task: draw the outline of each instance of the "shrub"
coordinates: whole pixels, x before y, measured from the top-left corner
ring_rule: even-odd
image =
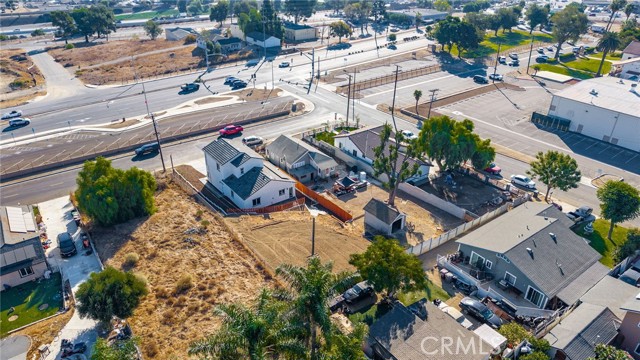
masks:
[[[190,275],[186,274],[180,278],[176,284],[175,291],[176,294],[180,294],[185,292],[192,288],[194,286],[192,277]]]
[[[195,216],[198,220],[203,214],[203,211],[202,210],[198,210],[195,214]]]
[[[207,220],[202,220],[201,222],[201,226],[206,229],[210,224],[211,223]]]
[[[396,41],[397,37],[396,34],[391,34],[389,35],[388,36],[388,40],[391,41]]]
[[[140,258],[138,254],[134,252],[133,252],[125,255],[125,260],[124,258],[123,266],[128,267],[126,268],[131,268],[135,266],[139,260],[139,258]]]
[[[184,39],[184,43],[185,45],[195,43],[196,41],[196,36],[194,35],[187,35]]]
[[[65,45],[65,49],[69,50],[74,48],[75,47],[74,44],[70,43]]]
[[[154,358],[158,353],[158,347],[155,341],[152,340],[144,343],[143,350],[145,354],[149,357]]]

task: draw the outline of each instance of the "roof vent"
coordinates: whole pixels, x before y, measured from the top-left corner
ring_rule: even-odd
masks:
[[[557,238],[555,234],[556,233],[549,233],[549,234],[553,241],[557,243]]]
[[[596,96],[598,95],[598,91],[595,89],[591,89],[591,91],[589,93],[592,95]]]
[[[631,87],[629,91],[633,93],[636,93],[637,91],[636,89],[637,85],[638,84],[635,83],[631,84]]]
[[[526,248],[527,251],[533,260],[534,257],[534,254],[532,249],[530,248]]]

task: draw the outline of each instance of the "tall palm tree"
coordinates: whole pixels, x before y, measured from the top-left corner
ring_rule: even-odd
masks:
[[[330,320],[329,300],[336,292],[355,282],[355,275],[339,274],[332,274],[332,262],[322,264],[319,257],[315,256],[308,259],[306,267],[300,267],[288,264],[280,265],[276,270],[276,274],[282,277],[288,284],[294,294],[284,294],[291,302],[293,312],[306,329],[307,341],[311,351],[311,360],[317,360],[320,356],[318,349],[320,344],[318,340],[318,330],[320,330],[325,343],[331,343],[332,327]]]
[[[300,332],[294,322],[288,322],[285,315],[286,305],[282,302],[275,300],[269,290],[263,289],[253,306],[247,307],[241,304],[221,305],[214,310],[214,314],[222,318],[223,324],[219,331],[210,336],[192,343],[189,349],[189,354],[198,356],[202,359],[245,359],[256,360],[275,359],[283,355],[295,358],[306,358],[306,348],[302,342],[296,339]]]
[[[600,76],[603,65],[608,52],[616,49],[620,46],[621,42],[618,33],[608,31],[603,34],[602,38],[598,41],[597,48],[598,50],[603,52],[602,58],[597,72],[596,77]]]
[[[416,111],[416,115],[420,115],[418,113],[418,104],[419,100],[422,96],[423,95],[421,90],[416,89],[413,94],[414,97],[416,101],[415,109]]]
[[[621,10],[624,9],[627,4],[627,0],[612,0],[612,1],[609,7],[610,7],[611,13],[610,18],[605,29],[607,31],[609,31],[613,23],[613,20],[616,13]]]
[[[624,8],[624,10],[623,10],[626,16],[626,20],[628,20],[631,15],[635,10],[635,4],[631,3],[628,3]]]

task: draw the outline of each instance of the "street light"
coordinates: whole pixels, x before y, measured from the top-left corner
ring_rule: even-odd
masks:
[[[327,213],[324,211],[320,211],[322,210],[308,208],[308,210],[312,217],[312,234],[311,241],[312,239],[311,256],[312,258],[315,254],[315,229],[316,217],[320,215],[324,215]]]

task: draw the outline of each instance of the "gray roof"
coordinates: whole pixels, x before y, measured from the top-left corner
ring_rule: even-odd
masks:
[[[304,29],[311,29],[314,28],[310,26],[305,24],[297,24],[290,22],[284,22],[284,24],[283,24],[285,29],[299,30]]]
[[[566,304],[574,304],[590,289],[594,286],[611,271],[609,268],[598,261],[596,261],[584,272],[578,275],[578,277],[557,293],[557,297]]]
[[[38,238],[33,238],[14,244],[6,244],[0,248],[0,273],[7,274],[29,266],[32,266],[41,263],[45,261],[45,256],[43,248]]]
[[[633,40],[622,52],[625,54],[630,54],[638,56],[640,56],[640,41]]]
[[[236,37],[231,37],[229,38],[220,38],[216,40],[221,46],[223,45],[227,45],[231,44],[240,43],[242,42],[242,40]]]
[[[263,167],[255,167],[247,171],[239,179],[233,174],[222,181],[232,189],[235,194],[245,200],[257,192],[272,181],[287,181],[293,184],[294,181],[280,172],[268,162],[263,162]]]
[[[235,147],[224,139],[219,139],[214,140],[203,148],[204,152],[209,155],[218,163],[222,165],[236,158],[236,157],[242,153]]]
[[[616,336],[620,323],[620,319],[615,316],[608,308],[602,306],[584,303],[577,307],[570,315],[565,318],[548,333],[545,337],[553,348],[562,349],[566,354],[568,360],[584,360],[595,355],[594,349],[596,344],[602,343],[609,344]]]
[[[252,32],[248,34],[246,34],[246,37],[249,37],[257,41],[263,41],[272,37],[276,38],[273,36],[268,34],[264,34],[261,32]]]
[[[389,225],[390,225],[397,219],[400,214],[400,212],[387,204],[379,200],[373,198],[364,206],[364,211],[370,213],[378,219]]]
[[[296,139],[288,135],[281,135],[266,146],[266,150],[271,154],[278,158],[285,158],[288,164],[293,164],[302,157],[307,154],[319,165],[323,163],[325,167],[334,167],[338,165],[334,159],[315,148],[298,139]]]
[[[640,301],[634,299],[639,294],[640,289],[611,276],[606,276],[602,279],[580,298],[580,302],[608,307],[616,316],[622,319],[627,311],[622,309],[621,308],[629,301],[637,302],[638,310],[640,312]]]
[[[245,153],[242,153],[230,162],[230,163],[236,167],[238,167],[246,162],[252,157]]]
[[[636,288],[637,292],[635,296],[631,298],[622,305],[621,308],[622,309],[626,311],[632,311],[630,312],[640,313],[640,289]]]
[[[549,297],[553,297],[588,270],[590,275],[580,280],[580,284],[563,294],[566,299],[577,299],[602,278],[601,274],[602,270],[598,265],[589,270],[601,257],[585,240],[570,230],[572,222],[560,211],[551,205],[539,203],[525,203],[461,238],[457,242],[505,255],[524,275]],[[551,233],[555,234],[556,240],[552,239]],[[532,249],[532,257],[527,249]]]
[[[485,349],[491,349],[490,345],[483,343],[479,336],[461,326],[451,317],[428,301],[424,305],[428,314],[426,321],[416,316],[406,307],[397,301],[391,310],[372,324],[369,331],[369,343],[382,352],[385,358],[400,360],[460,360],[460,355],[455,352],[441,351],[441,343],[437,341],[423,341],[429,337],[440,339],[449,338],[462,340],[465,345],[473,342],[478,349],[481,345]],[[484,360],[489,356],[478,352],[471,351],[464,356],[464,360]]]

